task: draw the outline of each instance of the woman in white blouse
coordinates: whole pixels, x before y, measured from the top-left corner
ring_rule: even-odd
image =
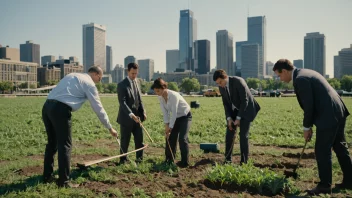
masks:
[[[192,120],[192,116],[190,111],[190,107],[183,97],[177,92],[167,89],[167,83],[160,78],[157,78],[151,88],[158,96],[160,102],[160,106],[163,113],[163,119],[165,124],[165,128],[166,146],[165,148],[166,162],[171,163],[174,161],[173,157],[176,153],[177,139],[179,140],[179,145],[181,153],[181,161],[176,164],[182,167],[186,167],[190,165],[188,160],[189,154],[189,146],[188,135],[190,128]],[[170,148],[173,150],[171,155]]]

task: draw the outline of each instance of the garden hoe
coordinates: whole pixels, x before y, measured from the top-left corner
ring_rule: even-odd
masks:
[[[148,132],[144,126],[143,125],[139,117],[138,116],[140,126],[141,126],[146,133],[151,142],[154,143],[153,139],[151,138]]]
[[[165,138],[168,145],[169,149],[170,152],[172,157],[173,163],[175,163],[175,158],[173,154],[173,152],[170,145],[169,140],[169,136],[166,135]]]
[[[235,125],[233,125],[233,130],[235,130],[232,143],[231,147],[229,151],[226,155],[225,159],[226,159],[232,154],[232,150],[234,146],[237,133],[237,126]]]
[[[305,141],[305,144],[299,158],[297,163],[294,169],[293,168],[293,172],[291,172],[286,170],[284,171],[284,175],[287,177],[285,178],[292,177],[295,179],[296,179],[298,175],[296,172],[296,171],[299,166],[299,164],[303,154],[304,154],[304,151],[306,147],[308,141]]]
[[[120,141],[116,136],[116,140],[120,148],[121,153],[124,154],[125,154],[122,149],[121,146]],[[134,167],[138,167],[137,166],[136,162],[135,162],[131,160],[127,157],[127,158]]]

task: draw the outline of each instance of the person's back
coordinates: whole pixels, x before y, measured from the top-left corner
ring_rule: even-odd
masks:
[[[96,89],[95,84],[89,75],[90,74],[84,73],[72,73],[67,75],[58,83],[58,85],[48,94],[48,99],[54,99],[58,101],[62,102],[70,106],[74,112],[75,111],[78,110],[81,106],[87,99],[87,91],[89,90],[95,92],[94,90]]]
[[[317,126],[327,127],[340,120],[348,115],[349,115],[348,111],[340,97],[336,91],[327,81],[322,75],[317,72],[313,70],[307,69],[297,69],[297,76],[294,81],[294,86],[299,89],[300,88],[296,85],[302,82],[303,83],[307,83],[304,81],[309,81],[310,83],[312,93],[314,102],[313,104],[314,108],[314,114],[316,114],[314,121]],[[331,118],[332,115],[335,119],[333,121]]]

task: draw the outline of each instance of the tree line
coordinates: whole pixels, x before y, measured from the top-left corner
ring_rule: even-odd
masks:
[[[267,90],[278,90],[276,89],[285,90],[292,90],[293,86],[292,81],[289,83],[285,83],[275,79],[267,79],[247,78],[246,80],[248,87],[253,89],[262,91]],[[173,82],[168,82],[168,88],[177,92],[181,91],[187,93],[193,92],[197,92],[201,91],[205,89],[217,89],[217,87],[208,86],[204,85],[200,85],[199,81],[195,78],[184,78],[180,84]],[[352,75],[345,75],[340,79],[332,78],[327,80],[332,87],[337,90],[344,90],[350,92],[352,89]],[[95,85],[100,93],[117,93],[117,83],[99,83]],[[12,82],[4,81],[0,83],[0,92],[3,93],[7,92],[11,92],[17,88],[24,88],[24,89],[28,87],[27,83],[23,83],[16,87]],[[140,83],[140,88],[142,93],[150,93],[150,88],[154,82],[149,82],[143,81],[139,79]],[[54,85],[58,83],[58,81],[50,81],[47,85]],[[30,84],[30,88],[34,88],[34,86]]]

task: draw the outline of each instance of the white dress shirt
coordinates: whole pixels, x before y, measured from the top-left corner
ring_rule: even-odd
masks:
[[[106,113],[101,103],[97,88],[96,88],[95,84],[89,74],[83,73],[70,73],[63,78],[58,84],[49,94],[48,99],[56,100],[65,104],[71,107],[73,111],[77,111],[82,105],[86,100],[89,100],[91,106],[101,122],[107,129],[111,129],[112,127],[109,121],[108,115]]]
[[[169,123],[169,128],[174,128],[174,126],[176,119],[180,117],[185,116],[190,112],[190,107],[183,97],[177,92],[170,90],[167,89],[167,94],[168,94],[167,98],[168,98],[166,103],[165,99],[161,96],[158,96],[160,102],[160,106],[163,113],[163,119],[165,124]],[[170,115],[171,113],[171,117],[170,119]]]
[[[231,97],[229,89],[229,78],[227,78],[226,81],[226,85],[225,89],[227,90],[227,94],[228,92],[230,99]],[[231,99],[230,101],[232,105],[232,109],[234,112],[235,109],[239,109],[232,103]],[[242,118],[240,116],[236,116],[236,120],[240,120]],[[233,118],[229,117],[228,116],[227,120],[231,120]]]

